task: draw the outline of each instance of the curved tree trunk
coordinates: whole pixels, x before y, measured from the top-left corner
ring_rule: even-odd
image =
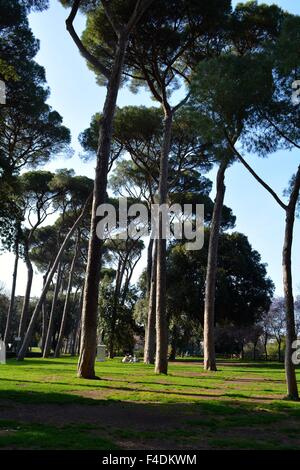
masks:
[[[215,306],[216,275],[217,269],[218,249],[218,245],[225,191],[225,186],[224,182],[225,172],[228,164],[226,160],[223,160],[220,164],[216,181],[216,195],[212,219],[210,231],[206,278],[205,291],[204,322],[204,369],[207,370],[216,371],[214,332]]]
[[[168,370],[168,326],[166,312],[166,240],[164,236],[165,229],[164,225],[164,218],[161,210],[159,213],[157,248],[157,273],[156,296],[156,347],[155,370],[157,374],[167,374]],[[164,136],[160,160],[159,197],[159,205],[167,204],[168,190],[168,159],[170,150],[173,114],[169,106],[165,105],[164,114],[165,112],[164,123]]]
[[[286,211],[285,232],[282,254],[283,282],[286,312],[286,342],[285,365],[287,388],[287,397],[294,400],[299,398],[298,390],[294,365],[292,361],[293,347],[293,342],[296,338],[293,291],[291,263],[291,259],[295,213],[300,191],[300,164],[298,167],[295,177],[288,205],[285,205],[271,187],[264,182],[247,163],[231,143],[231,147],[241,162],[261,185],[268,191],[280,206]]]
[[[76,45],[85,58],[97,68],[99,73],[105,76],[108,82],[107,91],[101,122],[98,145],[93,198],[90,235],[82,315],[81,334],[80,355],[78,365],[78,376],[91,379],[95,378],[94,361],[95,363],[97,336],[97,316],[102,247],[103,243],[97,236],[96,230],[100,217],[96,215],[98,207],[106,201],[107,180],[113,125],[113,121],[118,93],[121,82],[121,77],[128,40],[131,32],[153,0],[137,0],[127,25],[120,25],[111,14],[109,7],[103,2],[104,10],[118,39],[111,71],[103,64],[95,59],[84,47],[74,28],[73,23],[80,6],[80,1],[78,0],[73,3],[70,15],[66,21],[66,27]]]
[[[25,356],[27,350],[30,344],[34,328],[35,322],[36,322],[50,285],[50,284],[55,273],[58,265],[62,258],[66,247],[70,239],[75,231],[82,221],[84,217],[90,202],[92,195],[91,193],[86,201],[82,210],[79,216],[73,225],[64,239],[62,244],[54,261],[46,282],[41,295],[36,305],[28,327],[23,343],[19,351],[17,359],[19,360],[23,360]]]
[[[96,353],[97,339],[97,319],[99,288],[100,275],[102,252],[103,241],[98,238],[96,231],[100,218],[97,214],[97,208],[106,201],[107,178],[111,145],[113,120],[116,107],[116,103],[121,80],[121,76],[125,54],[127,46],[127,39],[120,37],[117,47],[111,76],[109,80],[100,129],[99,142],[97,154],[97,163],[95,173],[92,213],[85,284],[82,316],[80,353],[78,365],[78,376],[85,378],[95,378],[95,374],[94,365]]]
[[[69,310],[70,298],[73,282],[74,272],[77,259],[79,252],[80,239],[80,235],[78,233],[78,237],[76,242],[75,251],[72,261],[70,269],[67,289],[66,293],[64,306],[62,318],[60,328],[58,339],[55,350],[54,355],[55,358],[59,357],[63,339],[67,317]]]
[[[153,248],[152,263],[150,281],[149,296],[148,311],[148,315],[146,329],[145,334],[144,357],[144,363],[149,364],[154,364],[155,360],[155,336],[156,304],[156,287],[157,265],[157,245],[156,240]]]
[[[29,247],[27,241],[24,248],[24,255],[27,271],[27,280],[25,294],[24,298],[19,326],[18,336],[23,340],[27,326],[29,314],[29,309],[31,290],[32,286],[33,274],[33,269],[31,261],[29,255]]]
[[[43,358],[46,358],[50,356],[51,350],[52,340],[53,334],[54,318],[55,320],[57,301],[58,297],[61,283],[62,267],[62,263],[59,263],[57,275],[57,279],[53,295],[52,303],[51,308],[48,325],[47,333],[44,347],[43,352]]]
[[[18,241],[16,241],[15,248],[15,259],[13,273],[13,278],[11,290],[10,302],[8,311],[4,336],[4,341],[6,345],[7,345],[10,339],[11,333],[10,329],[13,315],[15,298],[15,294],[17,277],[18,268],[19,256],[19,245]]]

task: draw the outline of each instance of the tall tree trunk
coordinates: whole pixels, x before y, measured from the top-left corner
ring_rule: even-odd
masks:
[[[67,289],[66,293],[64,306],[62,318],[60,328],[58,339],[54,354],[55,358],[59,357],[62,344],[64,335],[65,328],[67,317],[69,310],[70,298],[73,282],[74,272],[77,259],[79,253],[80,237],[79,233],[76,242],[75,250],[71,265],[70,270]]]
[[[45,299],[42,305],[42,325],[41,344],[41,348],[42,354],[44,351],[47,334],[49,320],[46,307],[46,299]],[[52,262],[51,264],[51,261],[48,266],[47,270],[43,276],[43,290],[47,279],[47,277],[50,271]]]
[[[62,258],[66,247],[70,239],[75,231],[82,221],[89,206],[92,195],[91,193],[86,201],[82,210],[79,216],[76,220],[66,236],[60,248],[54,261],[46,282],[40,297],[36,305],[28,327],[23,343],[19,351],[17,359],[19,360],[23,360],[25,356],[27,350],[30,344],[35,324],[37,320],[42,306],[49,288],[50,284],[55,273],[58,265]]]
[[[106,198],[107,178],[112,135],[113,118],[115,113],[117,97],[121,81],[121,77],[128,40],[133,29],[153,0],[147,0],[137,1],[127,24],[120,26],[118,20],[116,21],[108,5],[103,4],[104,10],[118,39],[111,71],[106,66],[97,60],[83,45],[74,28],[73,23],[80,6],[80,0],[74,0],[70,14],[66,21],[66,26],[73,40],[84,57],[97,68],[99,73],[103,74],[108,79],[107,91],[100,128],[95,175],[90,235],[82,316],[82,329],[78,370],[78,377],[95,378],[94,364],[96,355],[97,329],[97,314],[102,248],[103,242],[98,239],[96,231],[98,222],[100,218],[96,215],[98,206],[104,203]]]
[[[113,303],[111,323],[111,329],[109,339],[108,352],[108,356],[111,360],[114,356],[114,344],[116,324],[117,318],[119,299],[122,281],[124,273],[126,260],[124,260],[122,265],[122,260],[120,255],[116,276],[115,287],[113,299]]]
[[[204,321],[204,369],[207,370],[216,371],[215,347],[214,336],[215,304],[216,276],[217,268],[219,235],[222,217],[222,212],[226,187],[224,183],[225,173],[228,164],[226,160],[223,160],[220,164],[216,181],[216,195],[210,231],[207,266],[205,290]]]
[[[148,308],[148,315],[146,328],[145,333],[144,358],[144,363],[149,364],[154,364],[155,360],[155,338],[156,304],[156,289],[157,267],[157,241],[155,241],[153,248],[153,254],[151,257],[152,261],[150,281],[149,297]]]
[[[147,294],[149,297],[150,293],[151,285],[151,280],[153,268],[153,257],[154,245],[154,241],[153,237],[150,236],[150,238],[147,250]]]
[[[164,224],[164,218],[161,210],[159,213],[159,221],[157,245],[157,274],[156,297],[156,347],[155,370],[156,374],[167,374],[168,370],[168,328],[166,310],[166,240],[164,236],[165,229]],[[170,107],[165,105],[164,110],[164,136],[160,160],[159,195],[159,205],[167,204],[168,200],[168,159],[170,150],[171,142],[172,125],[173,115]]]
[[[85,378],[95,378],[95,373],[94,366],[96,353],[97,339],[97,319],[99,288],[101,262],[103,241],[98,238],[96,231],[97,225],[100,220],[96,213],[98,207],[106,201],[107,178],[112,136],[113,121],[120,84],[124,58],[127,46],[127,40],[121,36],[119,39],[112,70],[107,89],[107,93],[102,116],[97,155],[97,163],[95,173],[92,213],[89,244],[84,293],[81,330],[81,336],[80,353],[78,365],[78,376]]]
[[[291,257],[293,237],[294,217],[295,219],[294,211],[290,207],[286,213],[286,221],[284,242],[282,255],[283,275],[283,283],[285,300],[286,314],[286,339],[285,362],[285,366],[287,386],[287,395],[289,399],[296,400],[299,398],[296,376],[295,367],[292,361],[293,347],[293,343],[297,338],[295,328],[294,301],[293,295],[292,278]]]
[[[268,338],[268,334],[265,334],[264,341],[264,348],[265,356],[265,360],[268,361],[268,352],[267,348]]]
[[[293,347],[293,342],[296,337],[293,291],[291,263],[291,259],[295,213],[300,191],[300,164],[298,167],[291,193],[288,206],[285,205],[271,187],[264,182],[247,163],[236,149],[233,144],[228,142],[238,158],[259,183],[268,191],[280,206],[286,211],[285,232],[282,254],[283,276],[283,282],[286,312],[286,342],[285,367],[287,386],[287,397],[294,400],[299,398],[295,369],[292,359]]]
[[[18,336],[22,339],[20,340],[23,341],[25,332],[27,327],[28,320],[29,314],[29,309],[31,290],[32,286],[33,274],[33,269],[31,261],[29,255],[29,243],[26,241],[24,249],[24,255],[27,271],[27,280],[25,294],[24,298],[19,326]]]
[[[76,323],[75,323],[73,339],[70,354],[71,352],[71,356],[75,356],[76,352],[77,342],[77,340],[79,336],[80,325],[81,317],[82,306],[83,300],[83,287],[81,290],[79,302],[79,307],[77,311],[76,318]]]
[[[278,343],[278,362],[281,362],[281,340],[279,340]]]
[[[10,329],[13,315],[15,299],[15,295],[17,276],[18,269],[19,255],[19,244],[18,240],[16,240],[15,247],[15,257],[13,273],[13,277],[11,291],[10,302],[8,311],[7,315],[6,326],[4,336],[4,341],[6,345],[7,345],[10,339],[11,333]]]
[[[43,358],[46,358],[50,356],[51,350],[53,335],[54,320],[56,315],[56,309],[57,303],[62,277],[62,263],[59,263],[57,275],[57,279],[56,284],[54,290],[51,308],[49,319],[47,332],[46,339],[43,351]]]
[[[257,343],[255,343],[257,342],[253,343],[253,361],[256,361],[256,351]]]
[[[176,357],[177,348],[178,332],[176,324],[174,324],[172,330],[171,350],[170,352],[169,359],[171,361],[175,361]]]

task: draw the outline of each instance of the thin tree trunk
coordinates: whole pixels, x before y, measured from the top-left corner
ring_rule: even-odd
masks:
[[[166,312],[166,240],[164,235],[165,229],[164,225],[165,221],[161,210],[159,213],[159,230],[157,242],[157,274],[156,297],[156,347],[155,370],[156,374],[167,374],[168,370],[168,328]],[[159,196],[159,202],[160,206],[167,204],[168,190],[168,159],[170,150],[171,142],[172,125],[173,115],[169,106],[165,106],[164,113],[165,113],[164,122],[164,136],[160,161]]]
[[[28,347],[29,347],[33,332],[35,323],[38,317],[43,303],[46,297],[50,284],[55,273],[58,265],[62,258],[66,247],[70,239],[75,231],[82,221],[89,205],[92,194],[90,195],[85,203],[81,213],[69,231],[64,240],[53,263],[53,264],[46,282],[41,295],[36,305],[28,327],[24,340],[19,352],[17,359],[19,360],[23,360],[25,356]]]
[[[256,359],[256,351],[257,343],[255,343],[257,342],[253,343],[253,361],[257,360]]]
[[[115,330],[117,318],[118,305],[120,292],[121,288],[122,280],[124,273],[126,260],[122,264],[121,255],[118,264],[118,270],[117,268],[115,287],[113,299],[113,303],[111,323],[111,328],[109,340],[108,351],[108,357],[113,360],[114,354],[114,348]]]
[[[273,197],[280,206],[286,211],[285,233],[282,254],[283,276],[283,282],[286,311],[286,342],[285,367],[287,386],[287,397],[296,401],[299,397],[295,369],[292,359],[293,347],[293,342],[296,338],[293,291],[292,277],[291,260],[293,237],[294,222],[296,206],[298,202],[300,187],[300,164],[298,167],[288,205],[286,206],[277,195],[254,171],[247,163],[236,149],[233,144],[229,141],[232,149],[242,163],[254,177]]]
[[[278,360],[280,363],[281,359],[281,341],[278,341]]]
[[[268,340],[268,336],[266,333],[264,340],[264,346],[265,356],[265,360],[268,361],[268,355],[267,346]]]
[[[149,300],[148,305],[148,315],[146,329],[145,334],[144,357],[144,363],[149,364],[154,364],[155,360],[155,339],[156,331],[155,333],[156,310],[156,289],[157,267],[157,242],[155,241],[153,249],[152,264],[150,280]]]
[[[64,335],[65,328],[68,312],[69,312],[70,296],[72,288],[74,273],[76,263],[79,252],[80,238],[79,233],[76,241],[75,252],[71,264],[69,276],[67,289],[66,293],[64,306],[62,318],[60,328],[58,339],[54,354],[55,358],[59,357],[62,344]]]
[[[287,395],[289,399],[298,400],[299,397],[295,370],[295,367],[292,361],[293,347],[293,343],[297,338],[295,328],[294,301],[293,295],[292,278],[291,257],[293,237],[294,217],[294,211],[289,208],[286,213],[286,222],[284,242],[282,255],[283,275],[283,282],[286,311],[286,339],[285,362],[285,366],[287,386]],[[299,181],[300,179],[300,173],[299,175]]]
[[[73,340],[71,348],[71,356],[75,356],[76,352],[77,344],[77,340],[79,336],[80,324],[82,307],[83,299],[83,287],[81,290],[79,304],[79,309],[78,307],[76,322],[74,330]]]
[[[47,314],[46,305],[46,299],[45,299],[42,305],[42,325],[41,344],[41,349],[42,353],[44,352],[45,344],[47,335],[49,319]],[[47,270],[43,276],[43,288],[44,288],[47,278],[48,275],[50,271],[52,262],[51,264],[51,261],[48,266]]]
[[[53,335],[54,320],[56,315],[56,309],[57,303],[62,277],[62,263],[59,263],[57,275],[57,281],[54,290],[51,308],[49,319],[47,332],[45,344],[43,351],[43,358],[46,358],[50,356],[51,350]]]
[[[29,309],[31,290],[32,286],[33,274],[33,269],[31,261],[29,255],[29,247],[27,241],[24,248],[24,255],[27,271],[27,280],[25,294],[24,298],[19,326],[18,336],[23,340],[27,326],[29,314]]]
[[[212,219],[210,231],[206,278],[205,293],[204,318],[204,369],[207,370],[216,371],[215,347],[214,336],[215,308],[215,300],[216,280],[218,253],[218,246],[220,229],[222,217],[222,212],[226,187],[224,183],[225,173],[228,164],[226,160],[223,160],[220,164],[217,175],[216,186],[216,195]]]
[[[10,302],[8,311],[7,315],[6,326],[4,336],[4,341],[7,346],[8,343],[11,335],[11,331],[10,330],[13,314],[14,309],[15,295],[17,276],[18,269],[19,255],[19,245],[18,241],[16,241],[15,246],[15,257],[13,274],[13,278],[11,290]]]
[[[175,323],[172,329],[172,336],[171,345],[171,349],[169,357],[170,362],[171,361],[175,361],[176,358],[177,346],[178,332]]]
[[[154,245],[154,241],[153,237],[150,236],[150,238],[147,251],[147,293],[149,296],[150,292],[151,286],[151,281],[153,266],[153,257]]]
[[[97,154],[97,163],[95,173],[92,213],[89,244],[84,293],[81,329],[81,338],[80,353],[78,365],[78,376],[91,379],[95,378],[95,372],[94,367],[97,343],[97,319],[99,288],[100,275],[102,252],[103,241],[98,238],[96,231],[100,217],[96,214],[98,206],[106,202],[107,178],[112,136],[113,121],[120,84],[124,58],[127,46],[127,39],[120,37],[116,51],[112,72],[109,80],[101,124],[98,149]]]

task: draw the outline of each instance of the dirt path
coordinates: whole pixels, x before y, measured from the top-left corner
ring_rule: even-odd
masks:
[[[136,431],[153,430],[163,430],[166,426],[170,427],[178,425],[187,416],[185,412],[179,410],[177,405],[175,414],[172,407],[163,407],[156,405],[152,405],[132,403],[116,403],[91,405],[69,404],[26,404],[14,403],[9,400],[0,400],[0,419],[11,420],[34,423],[40,423],[54,425],[61,425],[81,423],[89,423],[101,426],[111,426],[132,429]]]

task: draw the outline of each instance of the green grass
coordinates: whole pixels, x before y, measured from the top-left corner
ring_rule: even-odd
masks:
[[[119,448],[113,442],[103,437],[93,435],[93,428],[78,426],[65,426],[59,427],[35,423],[20,423],[13,421],[8,421],[0,420],[0,448],[41,450],[40,449],[55,450],[53,449],[76,450],[111,450]]]
[[[0,421],[0,448],[60,449],[166,448],[181,448],[292,449],[300,448],[300,403],[283,400],[286,391],[282,364],[227,361],[220,364],[218,372],[204,372],[199,363],[187,360],[170,363],[168,376],[156,376],[152,366],[141,364],[122,364],[120,359],[109,360],[96,366],[96,373],[102,380],[92,381],[76,378],[76,359],[64,357],[60,359],[29,358],[22,362],[11,360],[5,365],[0,365],[0,410],[6,411],[5,416],[12,415],[11,421]],[[116,414],[115,407],[128,407],[128,418],[124,423],[114,422],[107,426],[101,420],[103,406],[108,407],[108,417],[111,409]],[[70,418],[51,421],[51,406],[62,406],[62,416],[67,407],[76,410],[80,409],[80,417],[74,423]],[[85,418],[84,410],[91,410],[92,406],[99,419],[92,422]],[[155,422],[146,423],[154,412],[158,417],[158,427]],[[145,412],[145,420],[137,418]],[[33,416],[25,412],[32,409]],[[17,419],[20,414],[24,419]],[[23,410],[19,415],[17,409]]]

